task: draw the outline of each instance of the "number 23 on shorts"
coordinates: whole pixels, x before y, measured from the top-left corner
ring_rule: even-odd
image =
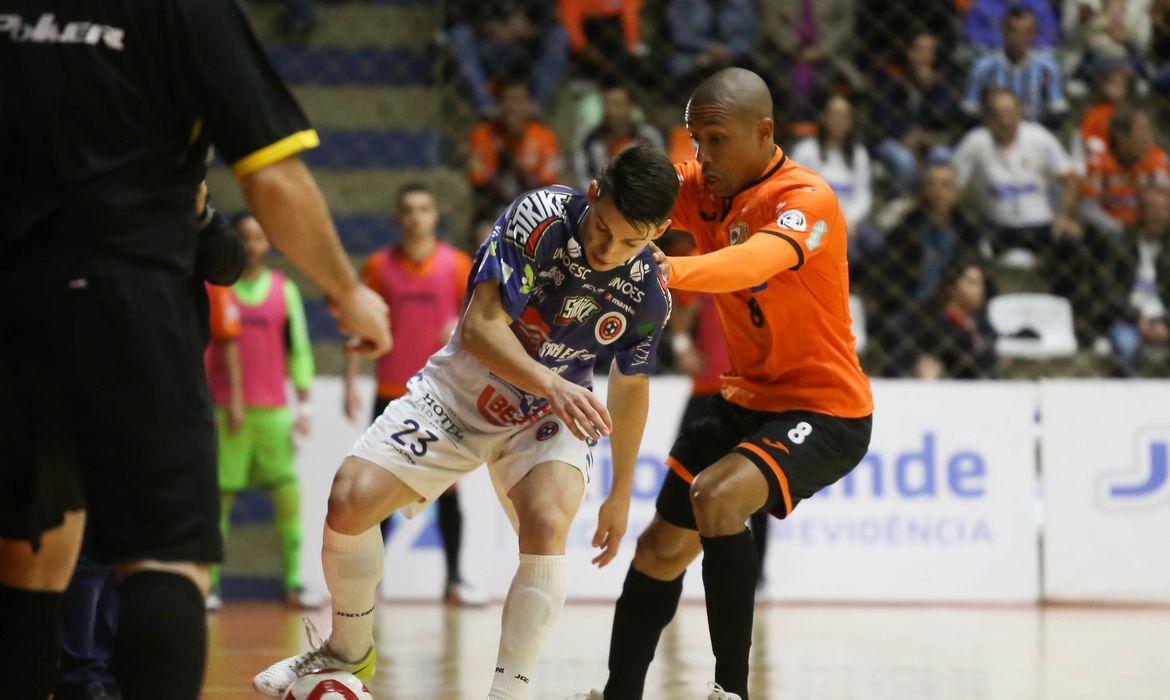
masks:
[[[416,456],[421,457],[425,455],[428,449],[427,444],[436,441],[440,438],[429,430],[422,430],[419,423],[411,419],[407,419],[402,422],[408,428],[394,433],[390,437],[400,445],[409,447],[410,451]],[[420,431],[426,434],[419,437],[414,442],[409,442],[402,439]]]

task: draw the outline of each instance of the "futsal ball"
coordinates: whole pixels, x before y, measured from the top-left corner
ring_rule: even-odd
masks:
[[[335,670],[323,670],[313,672],[299,678],[288,687],[283,700],[373,700],[373,696],[363,682],[351,673]]]

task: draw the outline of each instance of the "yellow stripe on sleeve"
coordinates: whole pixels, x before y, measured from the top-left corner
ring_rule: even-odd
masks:
[[[258,170],[302,151],[319,146],[320,141],[317,133],[313,128],[292,134],[253,153],[235,162],[232,166],[232,171],[236,178],[241,178]]]

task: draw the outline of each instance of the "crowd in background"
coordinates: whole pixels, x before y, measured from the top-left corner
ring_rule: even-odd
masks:
[[[1072,304],[1078,343],[1106,359],[1103,371],[1123,377],[1141,372],[1147,359],[1167,345],[1166,305],[1170,302],[1170,166],[1155,129],[1170,89],[1170,0],[768,0],[678,0],[644,4],[635,0],[471,0],[448,3],[447,45],[457,79],[482,120],[470,132],[468,170],[478,221],[490,221],[511,198],[526,189],[565,180],[582,187],[609,156],[636,140],[667,149],[677,158],[690,157],[689,137],[679,120],[689,91],[703,77],[724,66],[750,67],[763,75],[775,94],[778,140],[794,160],[818,171],[836,191],[848,220],[854,293],[864,299],[870,344],[880,350],[870,369],[892,376],[990,377],[1001,370],[986,310],[1003,266],[1031,268],[1044,287]],[[572,142],[564,142],[542,119],[542,110],[562,87],[581,95],[578,113]]]

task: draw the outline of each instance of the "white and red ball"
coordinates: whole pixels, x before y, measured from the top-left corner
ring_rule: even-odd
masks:
[[[373,696],[363,682],[351,673],[337,670],[321,670],[304,675],[291,684],[285,693],[284,700],[373,700]]]

